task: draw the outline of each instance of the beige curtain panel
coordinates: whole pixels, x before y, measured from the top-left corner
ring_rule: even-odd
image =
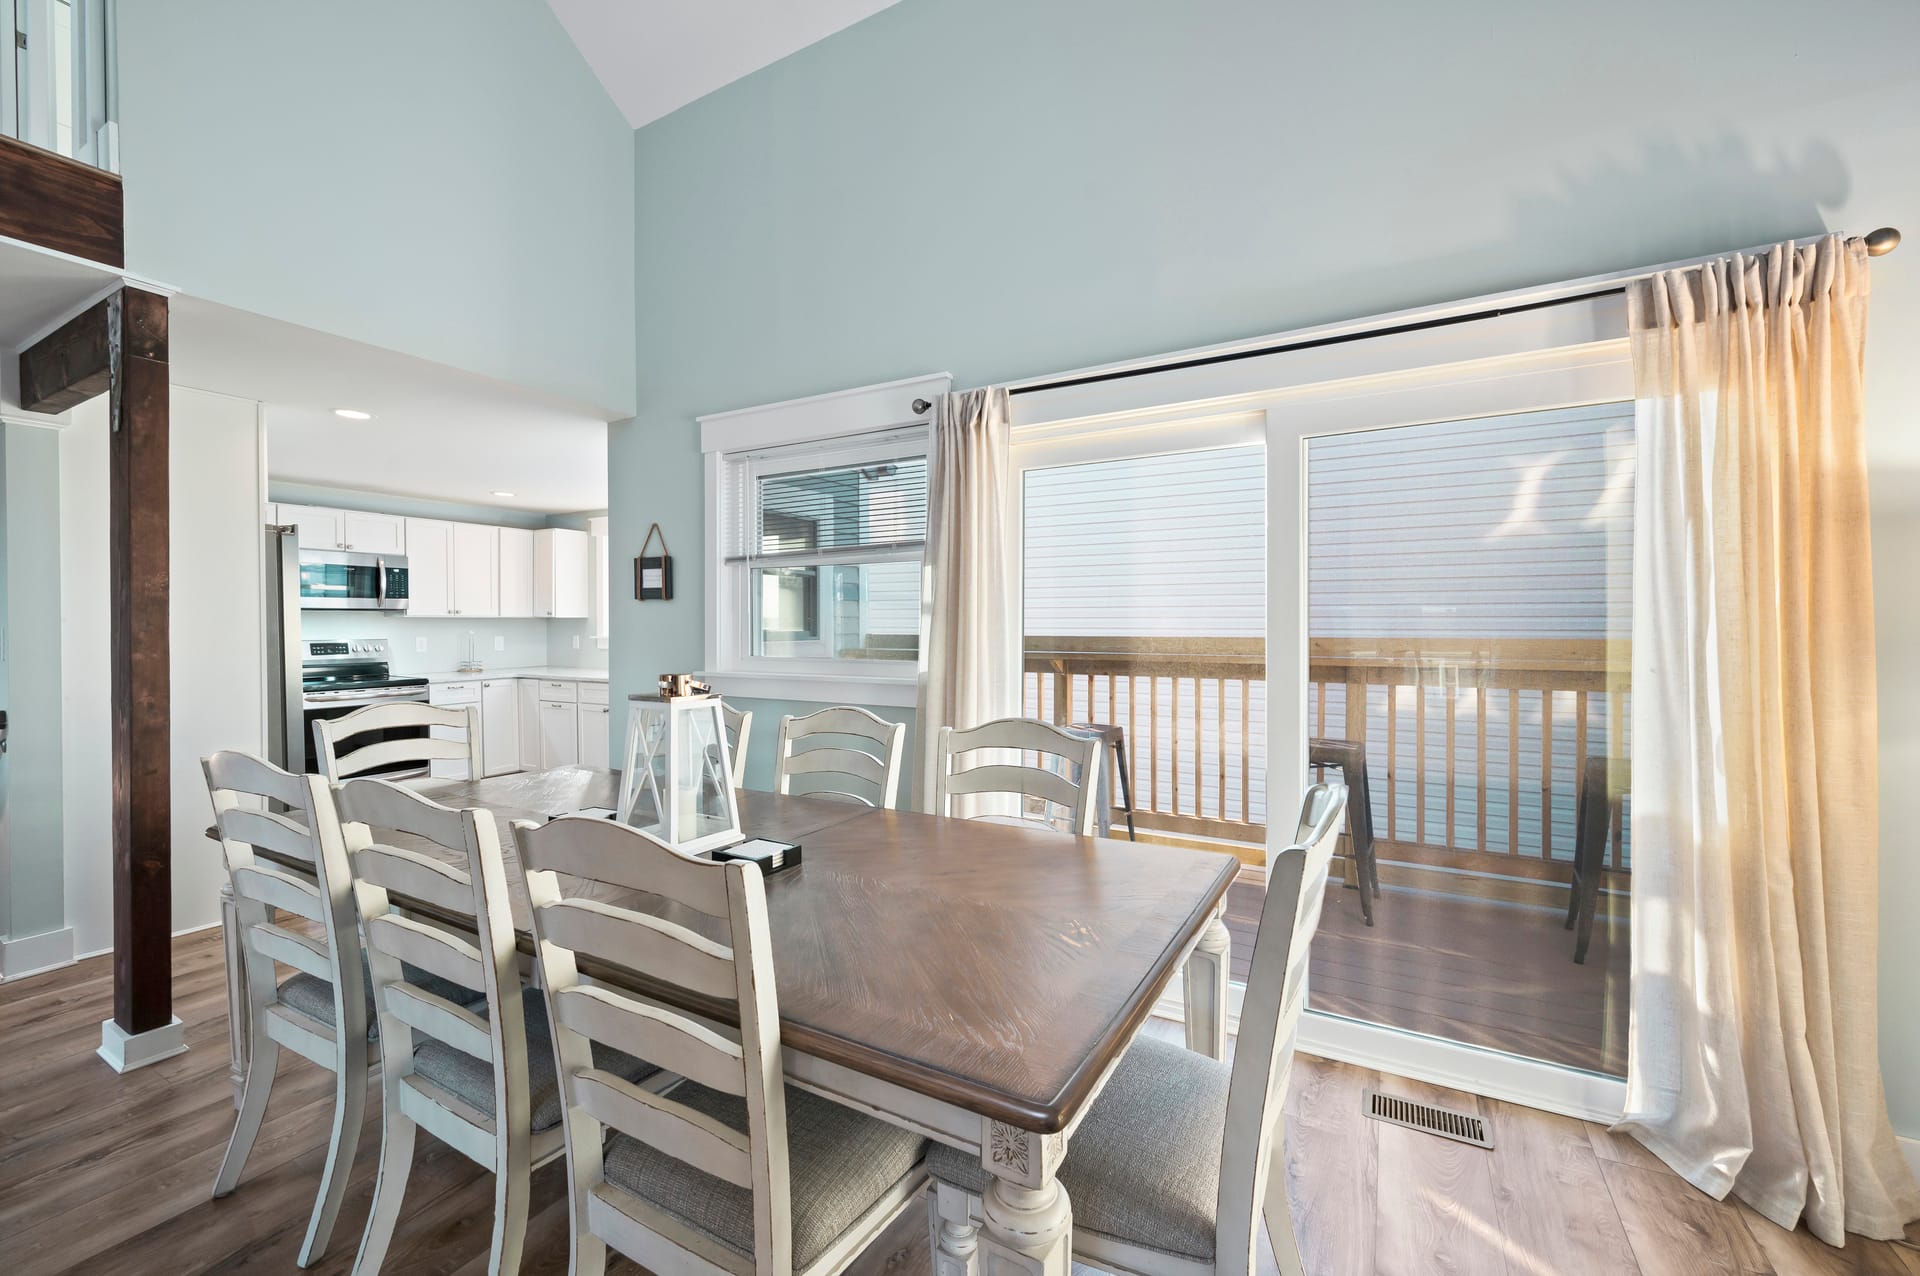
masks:
[[[1862,397],[1862,357],[1869,286],[1864,246],[1835,237],[1651,277],[1628,288],[1639,436],[1635,526],[1632,760],[1632,1008],[1626,1129],[1699,1188],[1720,1199],[1731,1193],[1785,1228],[1803,1220],[1816,1236],[1838,1246],[1848,1231],[1888,1239],[1920,1213],[1920,1197],[1888,1122],[1878,1058],[1876,976],[1878,850],[1875,662]]]
[[[1013,497],[1009,394],[1003,386],[946,395],[934,427],[930,451],[928,513],[916,734],[919,809],[930,809],[934,799],[935,746],[942,726],[966,729],[1019,712],[1019,619],[1016,609],[1017,559],[1010,541],[1008,519]]]

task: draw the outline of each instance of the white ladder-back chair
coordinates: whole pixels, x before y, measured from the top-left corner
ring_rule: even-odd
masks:
[[[1103,746],[1101,737],[1067,730],[1030,719],[1008,718],[990,721],[972,729],[942,728],[937,741],[935,815],[965,815],[967,811],[953,799],[973,795],[1003,795],[1016,805],[1002,812],[988,804],[984,818],[1043,824],[1085,836],[1094,833],[1097,813],[1096,799]],[[1044,801],[1050,817],[1036,820],[1025,813],[1027,799]],[[986,759],[959,766],[958,756],[980,750],[992,751]],[[1038,755],[1038,764],[1030,763],[1026,755]]]
[[[855,707],[834,707],[803,716],[782,717],[776,755],[775,788],[777,793],[827,797],[890,809],[897,808],[906,728],[903,724],[889,722],[868,711]]]
[[[572,1276],[600,1276],[610,1247],[656,1273],[820,1276],[843,1269],[923,1191],[925,1139],[783,1083],[778,1012],[765,890],[758,866],[685,857],[644,833],[610,821],[567,816],[542,826],[517,824],[539,964],[561,1067],[572,1216]],[[735,1009],[738,1030],[581,980],[576,956],[625,967]],[[657,1095],[607,1075],[589,1057],[589,1047],[612,1046],[656,1060],[683,1081]],[[561,876],[659,896],[673,908],[674,921],[564,894]]]
[[[473,708],[444,708],[412,701],[369,706],[338,718],[319,718],[313,724],[318,764],[325,778],[337,782],[382,767],[415,762],[426,768],[437,761],[466,763],[470,780],[484,776],[479,716]],[[381,739],[355,747],[350,742],[365,734],[424,727],[424,736],[395,739]]]
[[[1155,1038],[1137,1037],[1070,1137],[1059,1175],[1074,1214],[1074,1257],[1104,1270],[1148,1276],[1249,1276],[1256,1270],[1257,1226],[1262,1218],[1282,1276],[1305,1276],[1285,1186],[1283,1107],[1306,990],[1309,951],[1327,889],[1328,870],[1345,816],[1345,787],[1314,785],[1305,795],[1294,842],[1272,859],[1264,911],[1256,939],[1232,1065]],[[936,1185],[930,1199],[936,1270],[968,1270],[986,1182],[978,1157],[936,1144],[927,1161]]]
[[[518,1269],[525,1233],[530,1169],[562,1153],[563,1140],[551,1045],[538,995],[523,995],[510,899],[495,821],[485,809],[452,810],[383,779],[355,779],[336,789],[379,1015],[383,1067],[382,1152],[374,1196],[355,1272],[378,1273],[397,1223],[412,1162],[415,1129],[424,1128],[495,1175],[495,1206],[489,1272],[510,1274]],[[376,840],[393,833],[440,848],[436,856]],[[444,928],[399,911],[394,895],[411,907],[450,920]],[[619,1059],[606,1066],[631,1077],[653,1071],[635,1059]],[[447,994],[451,987],[478,990],[464,1005]]]
[[[323,1256],[343,1197],[363,1119],[368,1064],[367,1005],[347,855],[327,783],[318,776],[295,775],[242,752],[218,752],[202,760],[230,880],[245,969],[250,1049],[238,1116],[212,1191],[216,1199],[233,1192],[259,1132],[283,1045],[336,1075],[334,1115],[317,1197],[297,1261],[305,1268]],[[274,921],[275,910],[319,925],[320,936]],[[263,850],[306,865],[315,880],[256,854]],[[276,984],[276,961],[296,973]],[[284,814],[264,809],[268,801],[282,805]]]
[[[740,711],[723,702],[722,708],[725,730],[728,738],[729,762],[736,787],[742,783],[753,719],[752,711]]]

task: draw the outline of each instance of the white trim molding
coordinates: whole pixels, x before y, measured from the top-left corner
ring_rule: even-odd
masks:
[[[725,697],[732,697],[865,706],[914,707],[917,702],[917,677],[889,678],[874,676],[711,670],[702,672],[700,676]]]
[[[183,1021],[175,1015],[167,1025],[136,1034],[129,1034],[112,1019],[102,1021],[102,1043],[95,1053],[118,1073],[125,1073],[187,1052]]]
[[[933,411],[952,386],[951,373],[937,373],[695,417],[701,428],[702,452],[741,452],[800,443],[836,440],[914,424],[930,425]],[[923,398],[932,406],[924,412],[914,410],[913,403]]]
[[[76,959],[74,951],[74,932],[70,927],[39,934],[17,938],[0,938],[0,982],[8,982],[72,965]]]

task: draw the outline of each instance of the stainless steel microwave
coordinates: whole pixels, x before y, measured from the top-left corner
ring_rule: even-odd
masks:
[[[364,610],[405,611],[408,606],[408,566],[404,556],[328,550],[301,550],[299,557],[299,607],[304,610]]]

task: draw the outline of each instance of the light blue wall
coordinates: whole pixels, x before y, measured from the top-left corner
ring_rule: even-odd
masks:
[[[789,715],[800,716],[816,711],[820,704],[801,701],[735,697],[729,696],[727,702],[733,709],[753,713],[745,770],[740,782],[744,787],[769,791],[773,785],[774,761],[781,717]],[[885,706],[870,706],[873,713],[887,721],[907,724],[904,757],[910,761],[913,756],[916,714],[913,708]],[[902,803],[910,802],[912,779],[910,774],[902,780]]]
[[[611,437],[612,554],[629,559],[657,518],[680,559],[675,602],[640,606],[616,589],[613,665],[615,702],[662,671],[700,666],[702,482],[693,415],[944,369],[963,387],[1727,249],[1821,230],[1920,224],[1920,90],[1910,52],[1920,45],[1920,8],[1893,0],[1831,3],[1812,21],[1804,4],[1638,1],[1584,8],[1504,3],[1285,6],[1261,0],[1171,5],[1158,0],[908,0],[640,130],[636,140],[639,417]],[[1920,359],[1920,252],[1913,244],[1876,264],[1869,383],[1882,664],[1883,797],[1883,1052],[1897,1128],[1920,1137],[1920,935],[1908,923],[1920,896],[1920,665],[1909,659],[1920,608]]]
[[[11,424],[4,427],[4,474],[0,478],[4,532],[0,534],[0,556],[5,559],[0,634],[4,634],[0,688],[9,717],[8,751],[0,761],[0,801],[5,803],[7,855],[0,867],[0,934],[15,940],[59,929],[65,924],[62,792],[61,593],[59,537],[59,436],[57,431]]]
[[[632,133],[546,5],[538,0],[270,0],[122,0],[117,11],[128,267],[199,296],[625,413],[633,404]]]

